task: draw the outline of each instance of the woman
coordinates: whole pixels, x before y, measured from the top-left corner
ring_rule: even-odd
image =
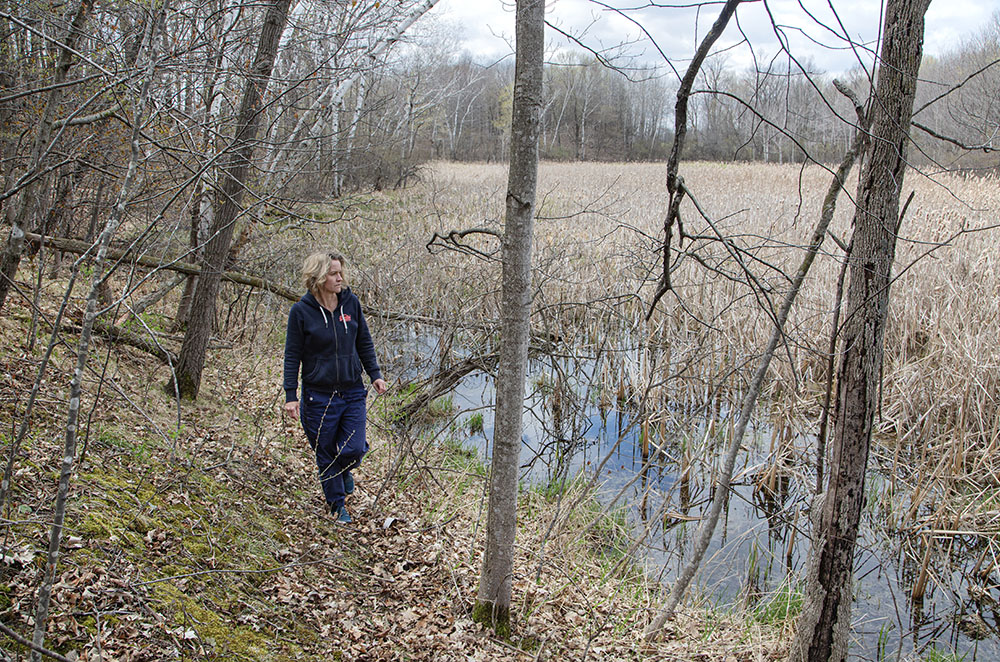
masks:
[[[387,386],[381,375],[374,349],[374,345],[357,297],[344,284],[344,256],[334,252],[318,252],[306,258],[302,270],[306,293],[289,311],[284,360],[285,413],[299,418],[311,446],[315,451],[319,475],[329,510],[339,523],[349,524],[352,520],[345,506],[345,497],[355,489],[351,470],[358,466],[368,449],[365,432],[367,392],[362,381],[362,366],[378,394],[386,393]],[[302,399],[296,396],[301,365]]]

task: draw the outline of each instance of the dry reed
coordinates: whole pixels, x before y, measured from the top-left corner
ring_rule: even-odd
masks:
[[[705,237],[724,235],[739,255],[718,240],[686,240],[686,254],[673,271],[674,297],[665,298],[648,321],[644,318],[662,258],[658,250],[666,201],[664,165],[606,164],[541,164],[535,244],[534,329],[600,359],[600,402],[610,402],[608,394],[636,409],[658,429],[684,419],[683,412],[719,412],[720,402],[738,399],[749,367],[771,331],[771,304],[780,298],[815,221],[831,174],[821,167],[692,163],[682,173],[713,222],[708,224],[689,209],[684,217],[687,234]],[[1000,210],[1000,188],[995,178],[942,174],[929,178],[913,173],[906,182],[916,193],[902,226],[888,330],[876,460],[891,471],[894,488],[908,490],[913,500],[893,513],[898,526],[912,527],[934,515],[943,499],[951,515],[959,514],[957,527],[997,533],[1000,462],[1000,348],[1000,286],[995,231],[986,230]],[[379,194],[354,223],[333,225],[333,238],[359,265],[354,277],[379,308],[435,316],[456,327],[487,328],[498,317],[499,247],[506,171],[502,165],[438,163],[424,170],[421,183],[408,190]],[[787,345],[773,365],[764,417],[782,429],[794,429],[800,444],[812,433],[822,403],[827,341],[842,250],[828,239],[789,319]],[[852,182],[835,218],[832,233],[845,242],[850,236]],[[466,235],[464,251],[447,250],[431,237],[472,228],[493,232]],[[487,332],[458,331],[463,339],[487,347],[492,341]],[[786,439],[774,455],[785,461],[810,449],[790,450]]]

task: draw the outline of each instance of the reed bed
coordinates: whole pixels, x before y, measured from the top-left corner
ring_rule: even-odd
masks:
[[[685,231],[702,239],[686,240],[672,275],[673,290],[646,320],[662,261],[659,245],[666,202],[665,166],[658,164],[541,164],[539,176],[539,213],[536,225],[533,328],[554,353],[592,360],[598,400],[634,408],[653,430],[667,436],[694,410],[719,418],[739,396],[772,327],[771,316],[800,261],[832,174],[820,166],[687,163],[681,171],[711,223],[689,206],[684,213]],[[876,459],[890,472],[893,494],[904,488],[911,501],[895,500],[893,525],[905,528],[954,527],[998,534],[1000,477],[1000,370],[1000,289],[995,230],[988,230],[1000,210],[1000,189],[996,177],[910,174],[904,195],[915,192],[901,228],[886,345]],[[500,286],[499,254],[506,172],[504,165],[435,163],[423,170],[420,183],[407,190],[382,193],[359,208],[353,223],[332,224],[333,239],[358,264],[350,277],[379,310],[433,317],[447,328],[436,359],[443,365],[453,353],[495,350]],[[778,429],[793,429],[801,447],[792,450],[784,440],[773,452],[777,458],[806,457],[822,404],[837,278],[844,258],[842,248],[828,238],[786,325],[788,341],[773,364],[767,397],[759,412]],[[854,181],[842,195],[831,232],[845,243],[849,239]],[[407,325],[407,333],[420,333],[420,323]],[[458,238],[452,231],[478,230]]]

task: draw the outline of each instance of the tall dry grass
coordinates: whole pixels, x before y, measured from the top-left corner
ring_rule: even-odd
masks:
[[[685,232],[702,239],[687,240],[672,276],[674,291],[645,319],[662,260],[659,248],[666,203],[665,166],[654,164],[542,164],[540,169],[533,327],[544,337],[557,339],[579,356],[597,357],[603,399],[614,397],[641,407],[655,429],[684,410],[737,399],[771,329],[771,307],[778,304],[819,214],[832,173],[817,166],[690,163],[681,171],[712,223],[700,217],[690,205],[684,212]],[[897,526],[930,525],[998,532],[1000,418],[998,376],[1000,330],[997,231],[988,229],[1000,213],[1000,187],[995,177],[908,174],[905,194],[915,192],[901,230],[886,347],[877,459],[912,499],[894,511]],[[472,351],[492,348],[498,340],[487,332],[499,316],[499,236],[479,232],[463,237],[464,250],[447,250],[431,237],[476,228],[499,234],[502,228],[506,171],[504,165],[437,163],[425,168],[419,184],[405,191],[383,193],[359,207],[352,222],[331,225],[332,240],[354,258],[353,283],[377,309],[445,319]],[[805,452],[821,407],[836,282],[844,257],[840,246],[828,239],[801,293],[787,327],[788,342],[774,362],[764,417],[797,431]],[[845,242],[849,239],[855,181],[843,192],[832,232]],[[441,352],[457,351],[451,342]]]

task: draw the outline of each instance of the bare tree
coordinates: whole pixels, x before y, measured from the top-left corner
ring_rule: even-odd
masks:
[[[68,497],[76,456],[82,383],[89,356],[92,333],[98,314],[98,299],[105,277],[104,262],[111,239],[124,220],[127,206],[134,194],[133,188],[142,154],[140,144],[142,122],[148,103],[155,59],[153,46],[156,40],[156,28],[159,24],[163,9],[162,4],[156,19],[149,21],[146,40],[148,55],[144,82],[136,102],[135,123],[130,145],[131,155],[116,203],[99,237],[93,274],[78,347],[76,364],[69,390],[68,409],[58,490],[53,511],[53,522],[50,532],[47,559],[37,598],[33,638],[32,662],[40,662],[41,654],[38,650],[44,643],[50,600],[58,564]]]
[[[919,89],[913,124],[918,131],[913,137],[922,154],[947,167],[977,168],[990,169],[996,166],[996,153],[1000,148],[1000,9],[980,32],[951,52],[935,58],[927,58],[921,69],[922,84]]]
[[[490,478],[487,538],[475,612],[476,620],[492,623],[498,632],[509,632],[514,543],[516,523],[517,480],[521,442],[523,406],[530,328],[531,294],[531,253],[536,193],[544,47],[544,0],[518,0],[516,14],[516,62],[511,137],[511,153],[506,200],[506,216],[502,252],[502,265],[501,344],[498,368],[495,425]]]
[[[44,180],[42,174],[53,148],[56,115],[65,92],[64,84],[71,68],[79,61],[76,55],[76,49],[84,34],[83,30],[93,7],[93,0],[81,0],[74,12],[66,33],[58,47],[58,57],[45,103],[45,109],[36,130],[28,166],[14,187],[14,191],[20,190],[15,207],[16,211],[11,214],[11,231],[4,250],[0,256],[0,308],[3,307],[19,266],[24,248],[24,229],[35,229],[31,219],[38,219],[45,214],[38,207]]]
[[[182,397],[195,398],[200,387],[202,370],[214,319],[219,286],[229,253],[236,221],[241,205],[260,124],[263,97],[270,78],[282,32],[286,22],[291,0],[275,0],[267,5],[259,42],[250,77],[246,81],[231,150],[223,167],[224,178],[219,195],[218,211],[214,217],[209,240],[205,248],[204,264],[192,301],[189,320],[175,376],[167,387],[172,393],[175,389]]]
[[[280,128],[275,137],[277,144],[267,157],[264,165],[266,188],[276,188],[282,180],[298,178],[303,167],[319,167],[323,189],[334,198],[342,194],[346,179],[353,166],[354,144],[371,80],[383,66],[388,54],[418,20],[434,7],[438,0],[409,0],[404,3],[352,3],[333,10],[321,3],[305,9],[293,21],[290,40],[293,44],[309,45],[309,57],[303,58],[299,48],[282,53],[277,64],[282,79],[299,81],[291,104],[305,109],[292,114],[297,118],[293,125]]]
[[[790,660],[797,662],[841,661],[846,658],[851,608],[855,545],[865,493],[865,476],[878,398],[892,266],[900,221],[900,200],[912,112],[923,45],[924,15],[931,0],[888,0],[885,13],[884,32],[872,120],[871,155],[862,174],[855,213],[847,314],[841,333],[842,352],[838,372],[838,394],[829,481],[822,500],[809,563],[805,599]]]
[[[466,130],[475,105],[485,91],[483,82],[486,77],[482,69],[467,58],[455,64],[447,85],[449,93],[443,100],[444,109],[441,113],[441,124],[446,135],[448,159],[458,160],[461,155],[459,149],[460,142]]]

